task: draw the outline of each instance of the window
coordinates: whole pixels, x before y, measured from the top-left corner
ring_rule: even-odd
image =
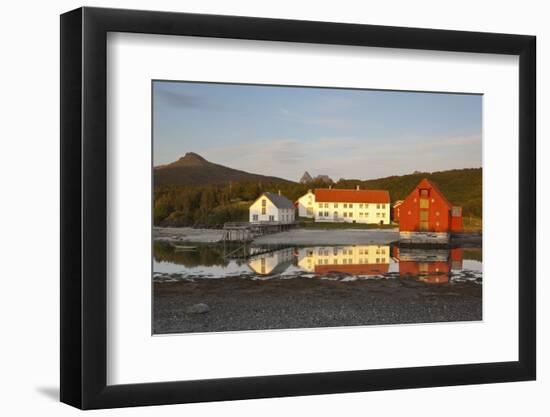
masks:
[[[451,211],[451,215],[454,217],[460,217],[462,214],[462,208],[460,207],[452,207]]]
[[[363,208],[363,204],[361,202],[359,205],[359,208]]]
[[[324,205],[325,208],[328,208],[329,206],[328,202],[327,204],[326,202]]]
[[[425,198],[421,198],[420,201],[420,207],[421,209],[425,209],[429,208],[429,199]]]
[[[428,197],[428,190],[426,189],[421,189],[420,192],[420,196],[423,197]]]
[[[274,221],[274,215],[270,215],[269,217],[269,221]]]
[[[349,203],[348,206],[349,208],[353,208],[353,204],[351,203]]]
[[[347,212],[344,212],[343,215],[343,217],[347,217]]]
[[[362,219],[363,215],[363,212],[360,212],[359,214],[359,218],[360,216]]]
[[[323,212],[319,211],[318,214],[319,217],[323,217]]]
[[[258,221],[258,216],[259,215],[255,214],[253,216],[253,221]]]
[[[348,215],[350,218],[353,217],[353,213],[351,212],[349,212]]]
[[[328,217],[329,216],[329,212],[327,211],[324,212],[325,217]]]
[[[338,208],[338,203],[334,203],[334,208]]]
[[[376,214],[377,219],[379,216],[380,218],[380,214],[378,211]]]
[[[347,203],[344,203],[343,206],[345,208],[347,208]]]

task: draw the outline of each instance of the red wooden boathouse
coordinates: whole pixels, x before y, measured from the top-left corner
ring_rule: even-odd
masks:
[[[434,183],[425,178],[414,189],[399,206],[399,228],[400,232],[432,232],[439,233],[460,232],[463,230],[462,219],[462,208],[452,205]]]

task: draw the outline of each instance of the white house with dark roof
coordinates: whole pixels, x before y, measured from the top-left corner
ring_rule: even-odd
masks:
[[[278,194],[266,192],[253,202],[249,209],[249,220],[251,223],[270,222],[277,222],[281,224],[289,224],[295,222],[295,207],[293,203],[279,192]]]

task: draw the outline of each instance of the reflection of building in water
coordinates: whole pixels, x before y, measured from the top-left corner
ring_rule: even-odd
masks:
[[[393,247],[392,254],[395,260],[399,262],[399,275],[402,277],[413,276],[422,281],[430,283],[444,283],[449,281],[449,276],[451,269],[462,269],[462,249],[458,248],[449,250],[447,249],[429,249],[431,250],[412,248],[405,248]]]
[[[355,245],[353,246],[344,246],[310,247],[297,249],[297,263],[299,267],[307,271],[322,274],[333,272],[341,272],[358,275],[374,275],[387,273],[389,269],[390,255],[390,245]]]
[[[285,271],[293,263],[294,257],[293,248],[287,248],[263,254],[249,258],[248,265],[255,273],[262,275],[269,275],[281,273]]]

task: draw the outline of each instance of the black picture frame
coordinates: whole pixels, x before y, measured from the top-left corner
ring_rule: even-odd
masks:
[[[92,8],[84,7],[61,15],[61,325],[61,401],[79,408],[88,409],[276,397],[533,380],[536,376],[536,121],[536,38],[532,36],[288,20],[163,12]],[[328,44],[517,55],[519,59],[519,327],[519,361],[505,362],[282,375],[119,385],[107,386],[107,310],[106,260],[107,256],[107,180],[106,42],[108,32],[122,32]]]

